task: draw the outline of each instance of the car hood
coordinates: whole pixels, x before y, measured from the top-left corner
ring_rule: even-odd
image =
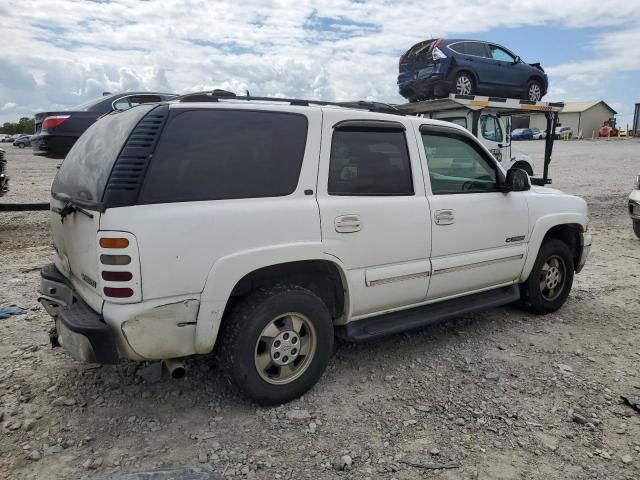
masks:
[[[532,186],[530,190],[538,194],[550,194],[561,195],[565,195],[565,193],[560,190],[548,187],[536,186]]]

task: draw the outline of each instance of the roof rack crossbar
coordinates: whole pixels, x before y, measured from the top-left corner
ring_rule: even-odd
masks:
[[[316,100],[286,98],[278,97],[242,96],[237,96],[225,91],[215,90],[213,91],[206,91],[187,94],[177,98],[176,100],[182,103],[187,102],[217,102],[222,99],[245,101],[263,101],[288,103],[294,106],[307,106],[311,105],[326,106],[334,106],[364,110],[372,112],[385,113],[400,115],[405,115],[405,113],[400,111],[394,107],[385,103],[368,101],[336,102],[332,102]]]

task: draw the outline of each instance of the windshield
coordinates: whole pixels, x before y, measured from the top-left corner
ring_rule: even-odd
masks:
[[[156,105],[141,105],[120,113],[112,113],[100,119],[90,127],[85,132],[74,145],[63,162],[53,182],[52,191],[53,196],[67,196],[72,199],[87,204],[97,204],[101,202],[104,189],[113,165],[131,131],[137,124]]]

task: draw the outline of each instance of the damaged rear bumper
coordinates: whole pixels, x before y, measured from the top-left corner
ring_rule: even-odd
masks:
[[[103,320],[98,313],[91,309],[75,292],[68,280],[58,271],[54,265],[50,264],[41,269],[41,283],[39,301],[50,315],[54,318],[55,327],[51,334],[52,343],[61,345],[73,358],[82,362],[108,364],[117,363],[119,358],[114,335],[111,329]]]
[[[60,345],[79,361],[94,363],[116,363],[120,357],[135,360],[158,360],[183,357],[197,353],[196,344],[196,333],[197,318],[200,306],[200,299],[190,295],[157,299],[129,304],[104,303],[101,314],[89,307],[78,294],[69,280],[58,271],[53,263],[41,269],[40,302],[55,321],[55,328],[51,335],[52,343]]]

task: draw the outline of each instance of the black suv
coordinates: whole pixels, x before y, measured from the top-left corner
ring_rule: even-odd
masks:
[[[547,93],[548,79],[539,63],[530,64],[523,62],[521,58],[504,47],[491,42],[459,39],[431,39],[416,44],[400,57],[398,79],[399,93],[411,102],[432,98],[444,97],[451,93],[466,95],[484,94],[497,96],[521,98],[531,101],[538,101]]]

